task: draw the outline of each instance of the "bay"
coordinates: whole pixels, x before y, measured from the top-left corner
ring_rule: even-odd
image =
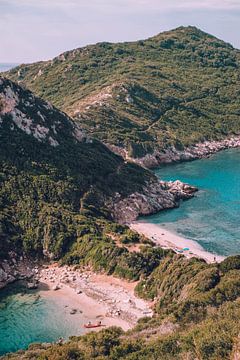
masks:
[[[155,172],[161,179],[168,180],[174,180],[178,179],[184,182],[197,186],[200,189],[195,198],[188,201],[182,202],[180,207],[176,209],[164,211],[152,216],[144,218],[147,221],[156,224],[163,225],[169,230],[174,232],[189,239],[197,241],[205,250],[226,256],[240,253],[240,149],[231,149],[217,153],[209,158],[188,162],[169,165],[158,168]]]
[[[83,333],[84,316],[80,314],[71,315],[69,308],[65,307],[60,298],[51,296],[44,296],[37,290],[26,290],[26,288],[17,283],[8,286],[0,291],[0,356],[9,352],[14,352],[21,349],[26,349],[30,343],[49,343],[57,340],[61,337],[67,340],[69,336],[79,335]]]

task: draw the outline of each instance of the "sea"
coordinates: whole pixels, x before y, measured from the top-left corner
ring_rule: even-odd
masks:
[[[4,72],[10,70],[10,69],[15,67],[19,64],[13,63],[0,63],[0,72]]]
[[[31,343],[43,343],[56,342],[60,337],[67,339],[71,336],[80,335],[84,332],[83,325],[86,320],[82,314],[78,313],[74,315],[70,314],[70,308],[66,306],[67,298],[64,304],[58,295],[52,296],[43,295],[37,290],[28,290],[20,284],[16,283],[0,290],[0,356],[4,354],[22,349],[26,349]]]
[[[230,149],[218,153],[208,158],[195,161],[169,165],[158,168],[155,172],[158,177],[164,180],[179,180],[198,187],[199,191],[194,198],[187,201],[182,202],[179,208],[163,211],[155,215],[143,218],[146,221],[163,226],[167,229],[188,239],[195,240],[207,251],[226,256],[240,254],[240,153],[240,149]]]

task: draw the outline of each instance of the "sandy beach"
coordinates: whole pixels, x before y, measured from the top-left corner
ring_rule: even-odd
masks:
[[[171,249],[178,253],[184,254],[187,258],[196,257],[203,258],[207,263],[222,262],[226,257],[222,256],[208,252],[201,247],[198,243],[194,241],[180,236],[166,229],[165,227],[153,224],[143,221],[136,221],[130,224],[130,228],[143,235],[150,239],[163,248]],[[184,248],[190,249],[183,251]]]
[[[67,319],[71,318],[72,323],[77,321],[80,325],[79,334],[94,330],[84,329],[83,324],[90,322],[95,325],[99,320],[105,326],[119,326],[126,330],[130,329],[136,324],[138,319],[145,316],[152,316],[151,303],[138,298],[134,294],[134,290],[136,282],[129,283],[129,282],[106,275],[96,274],[90,271],[85,271],[75,270],[71,267],[66,266],[60,267],[55,264],[50,266],[44,267],[39,271],[39,283],[38,292],[41,297],[46,297],[50,298],[61,307]],[[97,330],[104,328],[100,327]]]

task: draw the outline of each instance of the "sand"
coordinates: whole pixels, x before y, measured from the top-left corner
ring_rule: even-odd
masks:
[[[135,326],[139,318],[146,316],[152,316],[153,312],[151,308],[152,303],[138,298],[134,295],[135,282],[130,283],[126,281],[109,276],[96,274],[90,271],[85,271],[75,270],[71,267],[66,266],[60,267],[54,264],[53,266],[45,267],[40,270],[39,275],[39,290],[38,292],[41,297],[49,297],[62,308],[67,318],[71,317],[71,321],[81,323],[81,327],[78,334],[94,330],[84,329],[83,324],[89,321],[94,324],[100,321],[106,326],[120,326],[123,330],[127,330]],[[102,329],[103,327],[95,329],[97,330]]]
[[[152,307],[153,303],[142,300],[136,297],[134,293],[134,289],[137,283],[125,281],[108,275],[96,274],[88,269],[82,270],[78,270],[68,266],[59,267],[56,263],[49,266],[44,266],[36,271],[39,282],[39,295],[44,298],[45,297],[51,298],[62,310],[67,321],[71,321],[74,328],[79,328],[79,335],[89,331],[98,330],[102,329],[103,327],[95,329],[85,329],[83,325],[90,321],[94,324],[101,320],[104,327],[113,326],[119,326],[124,330],[132,329],[140,318],[153,315]],[[195,257],[203,258],[208,263],[218,262],[222,261],[225,257],[207,252],[196,242],[177,235],[161,226],[149,223],[145,221],[136,221],[129,225],[134,230],[150,239],[163,248],[173,249],[176,253],[180,253],[188,258]],[[184,252],[182,248],[190,248]]]
[[[166,229],[165,227],[146,222],[147,221],[136,221],[130,224],[130,228],[141,234],[145,235],[145,236],[153,241],[162,248],[166,248],[171,249],[178,253],[181,253],[187,257],[187,258],[196,257],[204,259],[207,263],[222,262],[226,257],[215,254],[208,252],[201,247],[198,243],[194,241],[180,236]],[[189,251],[183,251],[184,248],[189,248]]]

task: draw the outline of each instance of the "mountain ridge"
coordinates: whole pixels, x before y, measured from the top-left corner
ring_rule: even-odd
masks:
[[[159,34],[146,40],[123,43],[100,43],[66,52],[50,61],[21,66],[6,73],[6,76],[28,87],[38,95],[69,114],[88,133],[106,144],[126,152],[128,157],[135,160],[156,152],[172,148],[183,149],[204,141],[221,140],[240,133],[239,97],[237,84],[240,73],[240,51],[235,49],[230,45],[196,28],[190,27],[182,27]]]

